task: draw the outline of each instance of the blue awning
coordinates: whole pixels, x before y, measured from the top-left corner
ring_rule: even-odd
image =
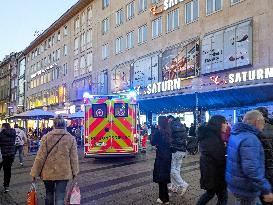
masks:
[[[273,84],[268,85],[252,86],[237,88],[232,88],[207,92],[197,93],[185,94],[170,96],[165,96],[163,97],[144,100],[140,100],[140,106],[141,112],[163,113],[174,112],[193,111],[196,107],[196,94],[198,101],[198,107],[206,110],[219,109],[248,106],[255,105],[261,103],[273,101]]]

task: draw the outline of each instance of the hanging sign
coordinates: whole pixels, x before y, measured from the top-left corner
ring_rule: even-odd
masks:
[[[183,0],[164,0],[163,7],[164,8],[159,8],[162,6],[158,7],[157,5],[153,5],[150,9],[150,11],[153,15],[157,15],[162,13],[162,12],[167,10],[171,8],[179,3],[185,1]]]

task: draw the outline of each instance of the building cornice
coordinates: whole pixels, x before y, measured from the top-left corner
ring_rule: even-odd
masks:
[[[57,20],[50,26],[41,34],[33,41],[32,41],[28,47],[24,49],[23,53],[26,55],[39,45],[50,36],[64,25],[71,19],[75,16],[82,10],[92,2],[94,0],[80,0],[69,9]]]

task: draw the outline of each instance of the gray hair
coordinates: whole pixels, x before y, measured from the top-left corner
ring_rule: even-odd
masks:
[[[54,128],[57,129],[65,129],[66,127],[66,123],[64,119],[61,115],[59,115],[53,120],[54,124]]]
[[[248,123],[254,125],[255,121],[260,120],[265,118],[263,117],[262,113],[257,110],[253,110],[248,112],[247,112],[244,117],[243,120],[243,122]]]

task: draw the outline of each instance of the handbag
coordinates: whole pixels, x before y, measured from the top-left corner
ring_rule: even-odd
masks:
[[[73,181],[72,183],[71,183],[66,196],[65,199],[65,204],[68,205],[76,204],[79,205],[81,201],[81,198],[80,189],[78,185],[78,183]]]
[[[37,200],[37,194],[36,187],[35,183],[32,183],[29,191],[27,194],[27,205],[38,205]]]
[[[47,155],[42,166],[39,176],[41,176],[42,172],[43,169],[49,155],[53,149],[65,135],[64,133],[62,136],[62,138],[61,136],[58,140],[51,148],[47,153]]]

